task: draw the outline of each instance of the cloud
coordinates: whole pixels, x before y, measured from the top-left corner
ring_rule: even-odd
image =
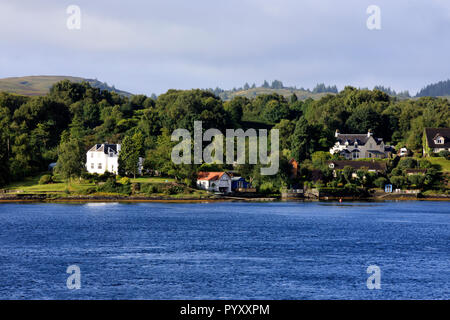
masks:
[[[315,1],[280,0],[276,2],[267,0],[191,1],[174,0],[164,1],[96,1],[77,0],[82,12],[82,29],[70,31],[66,27],[66,8],[71,2],[53,0],[39,1],[25,0],[0,4],[0,34],[3,44],[0,54],[0,69],[4,76],[51,73],[96,77],[127,90],[147,93],[164,91],[173,87],[183,88],[220,86],[227,87],[241,86],[245,82],[260,82],[277,78],[288,84],[311,87],[318,82],[343,85],[371,86],[381,84],[403,90],[407,89],[416,90],[430,82],[447,78],[450,70],[447,60],[450,45],[448,41],[450,9],[449,2],[444,0],[396,1],[378,0],[382,15],[382,30],[372,32],[366,28],[366,9],[373,1],[350,0],[337,2],[329,0]]]

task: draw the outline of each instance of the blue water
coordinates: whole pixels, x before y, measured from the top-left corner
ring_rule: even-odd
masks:
[[[0,299],[401,299],[450,299],[450,204],[445,202],[325,203],[291,203],[219,203],[173,204],[144,203],[134,204],[105,203],[85,204],[0,204]],[[76,264],[81,268],[81,290],[70,290],[66,288],[67,266]],[[369,265],[378,265],[381,271],[381,290],[369,290],[366,285],[368,275],[365,271]]]

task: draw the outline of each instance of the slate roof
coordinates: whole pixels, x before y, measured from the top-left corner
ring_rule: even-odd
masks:
[[[105,154],[109,154],[110,150],[111,151],[115,153],[118,153],[117,148],[118,145],[114,144],[96,144],[90,149],[89,150],[89,151],[104,152]]]
[[[382,172],[386,171],[387,167],[386,168],[386,163],[378,161],[366,161],[344,160],[340,160],[338,161],[330,161],[329,164],[333,163],[334,165],[334,169],[335,169],[339,170],[344,169],[345,166],[349,166],[356,170],[366,168],[369,170],[382,171]]]
[[[425,133],[428,145],[431,148],[450,148],[450,128],[425,128]],[[444,137],[444,144],[437,144],[433,141],[438,135]]]
[[[350,145],[353,145],[356,141],[358,145],[365,145],[369,138],[366,134],[343,134],[339,133],[339,137],[338,135],[337,140],[339,144],[344,145],[347,140]],[[378,145],[384,140],[381,138],[376,138],[372,136]]]

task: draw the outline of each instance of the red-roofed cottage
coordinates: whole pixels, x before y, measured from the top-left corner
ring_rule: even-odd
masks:
[[[231,177],[225,172],[198,172],[197,186],[198,188],[214,192],[231,193]]]

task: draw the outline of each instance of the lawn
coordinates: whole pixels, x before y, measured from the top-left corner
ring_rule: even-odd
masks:
[[[21,181],[12,183],[4,188],[6,190],[11,190],[16,192],[33,194],[38,193],[63,193],[67,191],[74,193],[82,194],[87,193],[88,189],[96,187],[94,183],[82,183],[75,181],[68,183],[58,178],[58,176],[54,176],[57,182],[53,183],[40,185],[39,182],[40,177],[45,174],[49,172],[45,172],[38,175],[32,177],[28,177]],[[171,178],[153,177],[139,177],[131,180],[132,183],[158,183],[158,184],[175,182],[175,180]]]
[[[133,183],[167,183],[174,182],[175,180],[171,178],[157,177],[138,177],[136,178],[132,178],[131,181]]]
[[[446,160],[445,158],[441,157],[428,157],[430,158],[425,158],[429,161],[434,165],[438,165],[440,166],[442,171],[445,172],[450,172],[450,160]]]
[[[39,182],[40,177],[45,174],[48,174],[48,171],[43,173],[32,177],[28,177],[21,181],[12,183],[3,188],[6,190],[11,190],[22,193],[62,193],[67,190],[71,192],[81,193],[85,192],[88,188],[95,187],[95,183],[81,183],[75,182],[67,183],[55,177],[57,182],[53,183],[40,185]]]

